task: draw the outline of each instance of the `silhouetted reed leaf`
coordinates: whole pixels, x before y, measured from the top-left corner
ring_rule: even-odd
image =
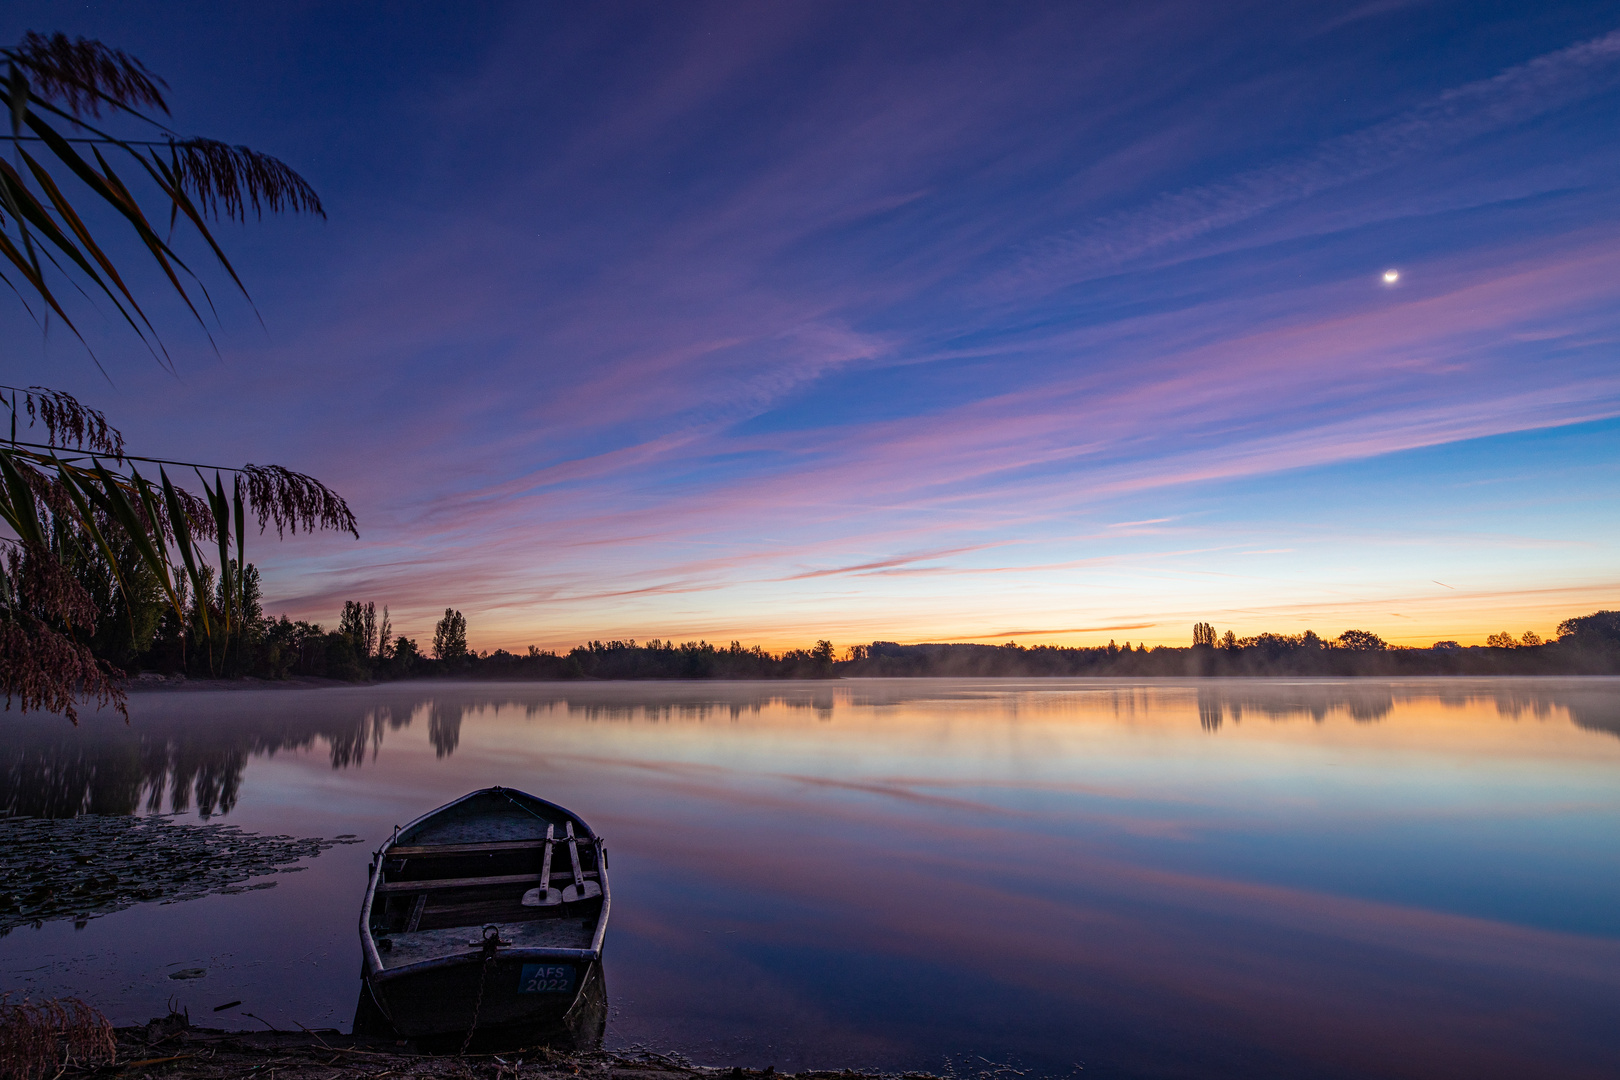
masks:
[[[104,271],[148,329],[152,329],[151,324],[114,265],[102,250],[48,171],[25,151],[19,149],[18,154],[25,163],[56,211],[86,251]],[[146,335],[128,314],[123,314],[144,341]]]
[[[83,271],[105,290],[105,285],[78,247],[64,234],[44,206],[26,185],[20,174],[7,162],[0,160],[0,202],[31,225],[36,231],[70,258]]]
[[[224,493],[222,478],[216,470],[214,488],[208,488],[206,479],[197,473],[203,481],[215,526],[215,537],[217,542],[220,571],[220,592],[224,614],[224,631],[228,635],[233,624],[232,610],[235,606],[232,564],[229,555],[230,531],[230,508]]]
[[[76,523],[88,534],[106,561],[120,592],[127,592],[128,588],[120,560],[107,538],[96,513],[92,512],[91,505],[95,501],[93,489],[84,484],[72,469],[68,468],[64,463],[58,462],[57,482],[72,504]],[[126,617],[133,633],[135,628],[133,604],[124,605]]]
[[[237,566],[241,569],[246,568],[245,549],[245,501],[242,478],[239,473],[233,479],[233,490],[232,505],[235,529]]]
[[[38,269],[36,261],[25,258],[6,234],[0,232],[0,254],[17,267],[28,284],[77,336],[76,328],[47,285]]]
[[[157,579],[177,616],[183,617],[182,603],[170,573],[169,564],[161,537],[153,535],[155,524],[159,519],[148,486],[135,470],[131,469],[132,481],[125,481],[97,462],[92,470],[101,484],[98,500],[130,537],[142,561]],[[131,501],[126,484],[136,491],[138,503]],[[144,516],[137,508],[138,504],[146,509]]]
[[[193,539],[191,527],[191,516],[165,471],[160,465],[160,480],[162,487],[165,508],[168,512],[170,526],[173,531],[175,545],[178,549],[194,596],[199,600],[196,607],[204,634],[211,636],[206,599],[209,591],[199,565],[198,553]],[[196,516],[203,519],[208,516],[205,509],[204,513]]]
[[[24,476],[24,470],[9,452],[0,451],[0,475],[4,482],[6,496],[0,509],[0,515],[24,543],[44,546],[45,539],[35,502],[35,492]]]
[[[177,266],[195,279],[189,268],[154,231],[131,194],[101,153],[99,148],[93,148],[94,155],[101,168],[102,178],[107,189],[115,198],[115,202],[124,212],[127,219],[136,226],[137,234],[167,276],[172,286],[200,324],[206,325],[173,269]]]

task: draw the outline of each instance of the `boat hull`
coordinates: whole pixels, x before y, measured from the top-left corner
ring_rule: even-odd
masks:
[[[474,956],[463,963],[447,964],[420,971],[366,976],[365,988],[392,1035],[415,1040],[429,1049],[436,1041],[447,1041],[446,1049],[458,1049],[471,1030],[474,1046],[547,1045],[585,1050],[599,1047],[607,1018],[605,980],[600,961],[561,961],[498,957],[488,963]],[[523,990],[525,982],[531,986],[538,982],[567,989]],[[535,967],[543,969],[544,978],[536,978]]]
[[[599,1044],[607,1015],[601,956],[610,904],[605,844],[577,814],[514,789],[496,787],[474,792],[400,827],[375,853],[361,917],[362,988],[355,1031],[415,1040],[423,1048],[459,1050],[471,1030],[475,1046],[548,1043],[586,1048]]]

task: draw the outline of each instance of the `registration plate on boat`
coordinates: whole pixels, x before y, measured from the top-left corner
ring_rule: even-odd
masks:
[[[575,980],[575,969],[572,965],[524,964],[521,971],[518,993],[569,993],[574,990]]]

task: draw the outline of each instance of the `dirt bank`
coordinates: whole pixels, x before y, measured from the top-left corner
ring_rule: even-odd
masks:
[[[776,1074],[773,1069],[711,1068],[692,1065],[676,1057],[645,1050],[564,1052],[541,1047],[464,1056],[428,1056],[391,1041],[344,1035],[333,1029],[295,1032],[233,1032],[190,1027],[182,1016],[116,1030],[116,1059],[110,1063],[67,1066],[51,1080],[68,1080],[79,1077],[167,1077],[176,1080],[240,1080],[251,1077],[279,1080],[412,1080],[677,1080],[759,1080],[794,1077],[798,1080],[879,1080],[879,1075],[852,1071]],[[928,1074],[904,1074],[908,1080],[937,1080]]]

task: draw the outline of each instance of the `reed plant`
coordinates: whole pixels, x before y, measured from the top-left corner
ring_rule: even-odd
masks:
[[[98,559],[126,594],[132,592],[130,551],[145,581],[153,583],[180,624],[194,625],[213,674],[225,670],[228,645],[253,615],[245,547],[250,513],[262,533],[273,525],[279,535],[335,528],[358,535],[356,520],[343,499],[314,478],[277,466],[213,467],[211,480],[202,465],[138,457],[123,451],[123,436],[103,415],[58,390],[0,387],[9,393],[14,416],[21,411],[43,425],[44,443],[0,442],[0,517],[16,535],[0,564],[0,692],[24,709],[41,708],[76,718],[75,701],[81,697],[122,709],[118,672],[93,654],[82,638],[94,629],[98,612],[84,586],[67,568],[87,558]],[[203,489],[202,497],[173,482],[167,470],[174,465],[191,469]],[[143,474],[139,463],[156,465],[156,478]],[[222,477],[227,471],[235,475],[228,494]]]
[[[82,641],[97,615],[88,593],[65,568],[71,554],[96,553],[126,591],[129,552],[181,622],[195,619],[212,671],[223,670],[232,630],[245,619],[247,515],[255,515],[261,533],[335,528],[358,534],[347,503],[319,481],[276,465],[212,466],[132,455],[104,416],[61,391],[34,386],[0,388],[11,413],[10,440],[0,444],[0,519],[13,532],[0,574],[0,693],[28,708],[51,709],[75,719],[74,702],[82,697],[123,708],[115,672]],[[182,134],[168,126],[167,83],[135,58],[96,40],[30,32],[13,46],[0,46],[0,105],[9,117],[10,162],[0,158],[0,277],[43,328],[54,318],[86,345],[65,301],[75,293],[107,302],[162,364],[173,365],[129,278],[108,255],[98,232],[116,227],[131,232],[163,289],[178,296],[212,342],[205,313],[215,309],[207,287],[175,247],[177,226],[189,230],[251,307],[246,289],[208,223],[281,212],[326,216],[314,188],[284,162],[249,148]],[[21,416],[44,427],[42,441],[18,437]],[[195,473],[201,495],[172,480],[170,470]]]
[[[102,1013],[77,998],[49,998],[35,1003],[26,999],[13,1003],[8,995],[0,998],[0,1080],[43,1080],[67,1065],[93,1065],[111,1062],[115,1055],[115,1037],[112,1025]]]

